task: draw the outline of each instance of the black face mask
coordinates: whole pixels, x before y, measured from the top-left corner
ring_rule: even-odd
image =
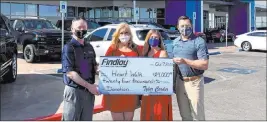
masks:
[[[75,36],[76,36],[80,39],[83,39],[87,32],[87,30],[75,30],[75,34],[74,32]]]

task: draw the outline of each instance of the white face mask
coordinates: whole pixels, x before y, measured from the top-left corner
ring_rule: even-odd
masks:
[[[122,43],[126,43],[130,40],[130,36],[128,35],[121,35],[120,34],[119,39]]]

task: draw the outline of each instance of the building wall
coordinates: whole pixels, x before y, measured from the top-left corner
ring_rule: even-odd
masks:
[[[91,1],[87,0],[89,1],[68,1],[67,4],[69,6],[87,7],[99,7],[108,6],[112,6],[114,1],[108,1],[110,0],[102,1],[104,0],[98,1]],[[59,1],[54,1],[50,0],[44,1],[24,1],[20,0],[22,1],[14,0],[3,0],[0,2],[7,2],[22,3],[40,4],[49,5],[58,5],[60,4]]]
[[[186,15],[186,1],[182,0],[181,1],[177,0],[173,1],[170,0],[166,1],[165,14],[165,24],[174,25],[178,24],[177,23],[178,16],[179,17],[185,15]]]
[[[192,1],[186,0],[163,0],[161,1],[136,1],[136,6],[141,9],[140,10],[140,20],[143,21],[147,21],[152,19],[149,19],[152,18],[156,18],[156,16],[154,8],[165,8],[165,24],[169,24],[176,25],[178,17],[184,15],[186,15],[193,19],[193,12],[197,12],[196,21],[195,20],[196,31],[203,31],[203,14],[202,10],[207,10],[215,16],[225,16],[227,12],[221,12],[215,11],[214,7],[210,9],[208,4],[203,4],[202,5],[201,0]],[[77,15],[78,8],[77,7],[93,7],[114,6],[125,7],[129,9],[131,13],[131,10],[133,6],[133,2],[131,1],[119,1],[115,0],[111,1],[107,0],[103,1],[92,1],[87,0],[89,1],[68,1],[68,6],[76,6],[76,14],[74,15]],[[249,26],[248,28],[254,25],[258,22],[257,19],[260,15],[261,16],[260,20],[264,19],[264,14],[266,17],[266,12],[264,13],[256,13],[256,14],[253,20],[253,12],[252,10],[254,6],[252,5],[250,9],[244,10],[249,13],[247,13],[241,12],[242,16],[246,16],[247,19],[243,21],[247,21]],[[29,1],[5,0],[0,1],[3,2],[25,3],[34,4],[52,5],[57,6],[59,5],[59,1]],[[58,15],[54,16],[44,17],[48,19],[52,19],[52,21],[56,21],[56,20],[61,18],[59,12]],[[118,10],[115,17],[113,12],[113,17],[117,18],[121,17],[123,12],[118,12]],[[150,12],[150,17],[149,16],[148,12],[146,12],[147,8],[152,8],[153,10],[151,14]],[[247,3],[255,1],[253,0],[242,0],[240,1],[244,1]],[[130,19],[131,21],[131,14],[128,14],[126,18]],[[231,14],[236,12],[232,11],[228,14]],[[239,14],[235,14],[235,16],[240,16]],[[232,18],[229,18],[229,22],[230,20]],[[236,17],[237,19],[240,17]],[[99,15],[99,10],[98,13]]]
[[[239,5],[229,7],[229,31],[234,33],[235,34],[241,34],[249,31],[248,27],[249,21],[248,9],[248,5],[249,4],[245,3],[240,2],[240,3],[237,4]]]

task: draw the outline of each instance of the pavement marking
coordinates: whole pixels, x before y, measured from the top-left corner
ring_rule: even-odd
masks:
[[[219,51],[215,51],[217,52],[210,52],[209,55],[218,55],[222,53]]]
[[[217,70],[218,71],[232,73],[242,74],[245,75],[257,72],[256,70],[246,69],[237,68],[227,67],[229,68],[225,68]]]
[[[215,76],[216,75],[223,79],[224,80],[228,79],[227,78],[220,74],[215,72]]]

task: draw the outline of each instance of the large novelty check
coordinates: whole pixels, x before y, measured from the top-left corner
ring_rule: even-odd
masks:
[[[99,79],[99,91],[103,94],[132,94],[139,95],[143,94],[156,95],[171,95],[173,92],[173,63],[172,59],[162,58],[144,58],[122,57],[100,57],[100,62],[99,64],[100,68]]]

